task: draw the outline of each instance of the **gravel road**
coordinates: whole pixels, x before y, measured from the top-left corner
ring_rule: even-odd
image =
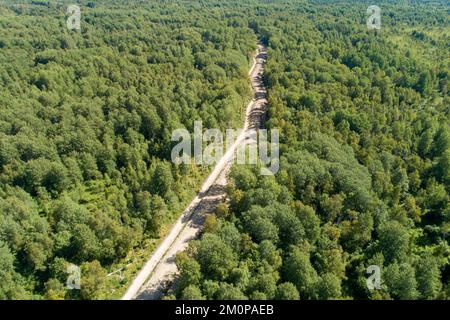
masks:
[[[200,233],[204,220],[207,214],[214,212],[215,208],[226,196],[225,189],[227,182],[227,175],[233,162],[237,145],[256,142],[245,137],[248,130],[262,128],[265,120],[267,105],[267,93],[262,80],[264,65],[267,60],[267,50],[262,44],[258,44],[256,56],[252,67],[249,72],[254,97],[246,108],[246,114],[243,131],[237,138],[234,143],[215,166],[213,170],[203,184],[201,189],[174,225],[169,233],[154,252],[133,281],[121,300],[129,300],[135,299],[146,300],[152,300],[161,298],[176,276],[178,272],[175,262],[175,257],[177,253],[186,249],[190,240],[197,238]]]

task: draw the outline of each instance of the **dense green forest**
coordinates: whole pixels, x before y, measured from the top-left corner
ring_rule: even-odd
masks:
[[[314,1],[297,3],[291,1],[278,4],[265,2],[258,5],[248,24],[269,47],[269,57],[265,78],[269,94],[269,119],[265,126],[281,130],[280,171],[274,176],[263,176],[253,167],[234,166],[231,176],[233,181],[228,190],[230,202],[219,205],[215,214],[208,217],[201,240],[193,242],[187,252],[178,255],[177,264],[181,271],[175,297],[186,299],[450,299],[450,252],[449,243],[450,221],[450,123],[449,107],[450,43],[449,7],[436,2],[393,5],[382,1],[382,28],[378,31],[366,29],[366,8],[370,4],[353,1]],[[366,268],[376,264],[381,270],[381,289],[368,290]]]
[[[139,254],[146,256],[197,191],[209,168],[197,166],[175,166],[170,160],[172,130],[186,127],[192,133],[194,121],[202,120],[205,128],[239,128],[242,124],[245,106],[252,95],[247,74],[258,38],[268,45],[269,55],[265,78],[269,96],[268,128],[280,129],[280,171],[274,176],[261,176],[254,166],[233,166],[228,194],[230,201],[222,204],[207,219],[202,237],[176,258],[180,273],[176,290],[166,298],[205,299],[450,299],[450,118],[449,114],[450,42],[449,7],[445,1],[381,1],[382,29],[368,32],[366,24],[368,1],[330,1],[260,0],[140,1],[134,0],[76,1],[81,9],[81,31],[66,29],[66,10],[71,1],[1,1],[0,7],[0,299],[98,299],[119,297],[143,261]],[[67,264],[79,265],[83,276],[81,290],[66,290]],[[366,286],[366,268],[371,264],[381,266],[382,289],[370,291]],[[127,265],[133,265],[123,278],[107,275]]]
[[[111,294],[106,275],[136,247],[142,246],[145,239],[158,239],[162,226],[180,214],[186,204],[195,194],[208,169],[194,166],[177,167],[170,162],[171,131],[185,127],[191,131],[195,120],[203,120],[205,127],[224,128],[239,126],[251,93],[247,73],[256,44],[256,33],[231,15],[225,19],[222,10],[211,8],[204,12],[193,6],[164,3],[110,2],[80,3],[82,15],[81,31],[66,29],[67,3],[9,1],[0,5],[0,299],[39,298],[79,298],[86,299],[107,298]],[[81,290],[66,290],[67,263],[79,264],[83,277]]]

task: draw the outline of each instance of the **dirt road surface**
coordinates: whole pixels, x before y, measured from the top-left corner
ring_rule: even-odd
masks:
[[[167,236],[153,253],[131,284],[122,300],[138,299],[143,300],[151,300],[160,299],[175,278],[178,272],[175,262],[176,254],[186,249],[190,240],[197,238],[200,233],[206,215],[213,212],[217,205],[226,197],[225,188],[227,181],[227,175],[234,160],[236,148],[241,144],[255,143],[255,141],[247,138],[248,130],[262,128],[265,120],[267,105],[267,93],[262,80],[264,66],[267,60],[267,49],[259,43],[253,65],[249,72],[254,97],[246,108],[246,114],[243,131],[236,139],[234,143],[226,152],[214,168],[203,184],[199,192],[176,222]]]

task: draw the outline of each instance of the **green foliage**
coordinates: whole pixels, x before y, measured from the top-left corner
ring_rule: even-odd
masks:
[[[305,298],[313,298],[315,295],[315,291],[319,278],[316,271],[311,264],[309,254],[302,252],[300,248],[292,248],[292,250],[285,260],[284,269],[285,279],[295,284],[301,296]]]
[[[300,296],[298,291],[294,284],[293,284],[289,282],[285,282],[285,283],[280,284],[277,288],[275,299],[280,300],[299,300]]]
[[[435,299],[438,295],[441,290],[442,285],[440,281],[440,275],[439,264],[436,258],[428,254],[424,254],[419,260],[416,267],[416,272],[415,277],[417,281],[418,286],[418,290],[420,293],[420,298],[425,299]]]
[[[317,291],[318,299],[326,300],[339,298],[342,295],[341,290],[341,280],[337,276],[332,273],[327,273],[322,275],[317,286]]]
[[[182,291],[190,285],[196,285],[200,284],[201,276],[200,266],[198,262],[184,253],[177,254],[176,262],[178,267],[180,271],[180,276],[179,276],[177,288]]]
[[[254,1],[243,5],[259,14],[249,13],[249,25],[268,47],[268,59],[264,81],[268,91],[269,106],[266,128],[280,130],[280,171],[273,177],[264,177],[252,166],[233,166],[230,175],[231,182],[228,188],[229,206],[225,213],[223,205],[218,211],[218,226],[234,224],[232,242],[227,242],[234,252],[233,263],[244,269],[239,272],[234,268],[228,277],[218,277],[213,270],[202,269],[202,293],[209,299],[220,299],[218,288],[239,289],[245,298],[256,299],[376,299],[449,299],[449,216],[450,134],[448,121],[449,89],[448,25],[443,2],[397,4],[390,2],[383,5],[383,24],[381,32],[368,31],[362,17],[368,5],[357,1],[317,2],[286,1],[282,3]],[[381,289],[368,290],[366,268],[376,264],[381,270]],[[202,247],[203,243],[211,241],[211,234],[207,232],[195,247]],[[190,256],[200,262],[200,254],[192,249]],[[234,2],[229,2],[225,8],[238,11]],[[220,226],[211,233],[224,237]],[[220,77],[217,69],[210,77]]]
[[[190,285],[183,289],[183,291],[181,297],[182,300],[204,300],[204,298],[202,295],[201,291],[197,286],[193,285]]]
[[[234,166],[230,174],[229,204],[222,204],[208,220],[203,237],[176,260],[181,272],[177,297],[187,299],[318,299],[361,298],[432,299],[449,297],[450,164],[448,27],[445,2],[384,3],[382,32],[368,32],[362,17],[368,5],[357,1],[328,3],[321,1],[209,1],[172,3],[157,1],[146,7],[134,0],[85,3],[81,32],[68,32],[60,4],[44,5],[1,3],[0,11],[0,299],[42,298],[53,299],[100,299],[109,297],[107,274],[147,240],[157,241],[165,224],[173,220],[196,191],[208,168],[170,164],[171,132],[181,127],[192,131],[194,121],[202,120],[204,128],[240,128],[250,93],[247,74],[257,37],[268,46],[269,56],[264,82],[268,90],[269,106],[266,128],[280,130],[280,171],[273,177],[262,177],[253,166]],[[82,266],[82,290],[68,292],[64,286],[69,262]],[[382,268],[382,289],[373,293],[365,287],[365,269],[374,263]]]
[[[26,299],[31,298],[27,294],[20,278],[20,275],[15,272],[14,265],[13,266],[15,257],[6,244],[0,241],[0,300],[13,299]]]
[[[409,245],[409,237],[407,231],[399,222],[395,221],[389,221],[380,227],[379,234],[379,243],[380,249],[383,254],[388,264],[394,261],[400,262],[404,261],[408,253]]]
[[[205,234],[198,248],[198,260],[200,264],[202,272],[211,275],[212,279],[221,280],[226,279],[229,275],[233,268],[237,266],[237,258],[231,247],[215,234]]]
[[[131,0],[80,3],[82,13],[81,30],[77,33],[66,29],[65,3],[38,5],[28,0],[17,5],[14,1],[0,4],[0,181],[0,241],[7,271],[2,273],[0,299],[26,297],[55,299],[68,298],[96,299],[110,297],[112,277],[106,278],[102,268],[111,271],[125,264],[125,258],[134,256],[134,250],[142,250],[142,245],[159,239],[164,225],[174,220],[194,193],[208,168],[176,167],[170,164],[171,132],[180,128],[191,130],[195,121],[203,120],[204,127],[223,129],[240,125],[251,92],[247,77],[250,53],[255,51],[256,36],[241,17],[232,15],[224,19],[221,11],[208,4],[206,9],[201,3],[177,3],[153,2],[149,7]],[[87,284],[80,294],[69,293],[62,287],[68,275],[49,272],[53,261],[61,260],[83,266],[88,274]],[[94,277],[109,284],[95,286]]]
[[[417,298],[418,294],[417,289],[417,283],[415,277],[414,270],[412,266],[406,263],[398,264],[396,262],[385,268],[384,277],[387,285],[391,294],[394,298],[403,299],[409,300]]]
[[[104,291],[103,286],[105,285],[106,275],[106,271],[102,267],[98,261],[95,260],[91,262],[86,262],[81,265],[81,271],[80,296],[81,299],[88,300],[104,299],[103,292]]]

